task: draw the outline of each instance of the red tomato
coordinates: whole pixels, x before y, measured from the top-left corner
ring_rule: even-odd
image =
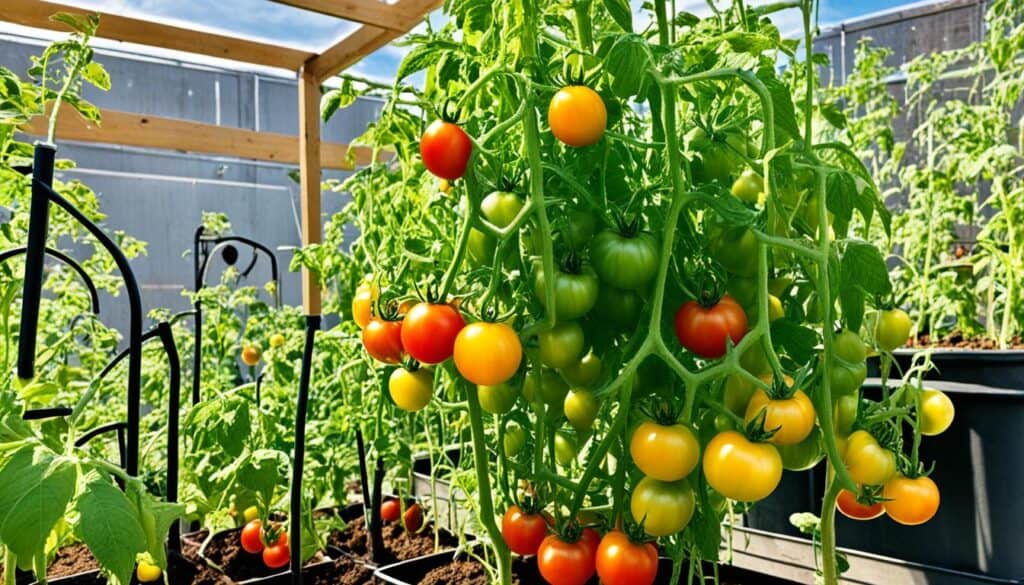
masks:
[[[265,548],[262,539],[262,527],[260,519],[254,519],[246,524],[242,529],[240,538],[243,549],[250,554],[255,554],[259,553]]]
[[[741,306],[730,295],[725,295],[716,303],[709,307],[705,307],[695,301],[688,301],[677,312],[675,318],[675,330],[680,343],[687,349],[703,358],[719,358],[726,353],[726,339],[730,337],[734,345],[739,343],[748,331],[747,317]]]
[[[403,356],[402,333],[402,321],[389,321],[373,318],[362,331],[362,340],[365,348],[370,355],[381,362],[392,364],[399,363]]]
[[[456,336],[465,327],[465,323],[458,310],[447,304],[418,303],[406,314],[401,327],[401,342],[406,352],[421,363],[428,364],[440,363],[452,356]]]
[[[603,585],[650,585],[654,583],[658,568],[658,552],[651,543],[634,543],[622,531],[612,531],[601,540],[596,557],[596,571]]]
[[[423,512],[421,507],[417,504],[413,504],[407,508],[403,517],[403,525],[408,532],[418,532],[423,525]]]
[[[882,502],[877,502],[869,506],[858,502],[856,494],[844,489],[840,491],[837,500],[837,509],[844,515],[852,519],[859,520],[869,520],[877,518],[881,516],[885,510]]]
[[[584,585],[594,575],[596,558],[595,549],[582,539],[574,543],[564,542],[559,535],[551,535],[546,537],[540,546],[537,556],[538,568],[545,581],[551,585]]]
[[[472,151],[472,143],[468,135],[457,125],[451,122],[436,120],[428,126],[421,139],[420,151],[424,164],[429,171],[439,178],[450,180],[458,179],[464,174]]]
[[[275,569],[283,567],[289,563],[290,559],[290,552],[288,542],[288,534],[282,531],[278,537],[276,542],[264,549],[262,553],[262,558],[264,563],[268,568]]]
[[[399,501],[395,499],[390,499],[382,503],[380,513],[381,511],[381,517],[384,521],[389,522],[397,521],[401,513],[401,506]]]
[[[547,535],[547,525],[544,516],[540,514],[526,514],[517,506],[513,505],[503,515],[501,528],[502,536],[511,551],[517,554],[525,556],[537,554],[538,549]]]
[[[595,556],[600,544],[601,538],[596,529],[590,528],[584,528],[581,536],[580,541],[587,545],[594,553]]]

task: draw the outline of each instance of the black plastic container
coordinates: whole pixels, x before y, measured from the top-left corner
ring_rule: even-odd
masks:
[[[1024,390],[1024,350],[984,350],[941,348],[931,349],[931,359],[936,368],[927,374],[925,379],[981,385],[989,387]],[[914,356],[921,350],[915,349],[901,349],[894,352],[895,363],[904,371],[909,367]],[[870,377],[880,377],[879,358],[873,357],[868,360],[868,373]],[[892,370],[889,377],[895,377],[896,370]]]
[[[956,417],[950,429],[937,437],[923,437],[920,454],[925,465],[937,462],[932,477],[939,486],[942,500],[938,514],[926,524],[914,527],[902,526],[885,517],[868,522],[857,522],[841,516],[837,519],[838,544],[842,547],[935,567],[1012,582],[1024,581],[1024,548],[1020,541],[1024,518],[1024,508],[1019,501],[1024,491],[1024,472],[1018,464],[1024,457],[1024,391],[957,383],[934,381],[928,385],[948,393],[956,407]],[[813,474],[786,474],[778,491],[748,513],[747,522],[753,528],[789,535],[797,535],[788,520],[790,514],[803,511],[819,513],[823,482],[823,465]],[[878,388],[865,387],[869,395]]]
[[[455,557],[455,551],[447,551],[383,567],[375,572],[376,582],[391,585],[418,585],[427,572],[453,562]],[[732,585],[797,585],[797,582],[789,581],[772,576],[754,573],[734,566],[719,565],[719,575],[721,580]],[[533,559],[518,560],[514,566],[515,574],[523,585],[542,585],[546,583],[541,577]],[[659,564],[659,570],[655,585],[669,585],[672,571],[671,559],[661,558]],[[708,563],[705,567],[705,575],[711,575],[712,567]],[[595,585],[599,582],[596,577],[590,582]],[[680,583],[685,582],[685,569]]]

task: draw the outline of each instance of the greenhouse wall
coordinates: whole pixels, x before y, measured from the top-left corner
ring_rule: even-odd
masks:
[[[298,185],[287,174],[298,167],[232,158],[149,149],[62,141],[58,155],[76,160],[79,168],[66,172],[66,177],[81,179],[97,192],[110,230],[120,230],[148,242],[148,253],[132,262],[142,288],[145,310],[166,306],[177,312],[191,306],[181,290],[193,288],[191,249],[192,236],[204,212],[226,212],[237,235],[254,237],[276,251],[282,271],[282,300],[290,305],[302,302],[298,274],[287,272],[292,247],[300,245]],[[85,97],[101,108],[197,121],[210,124],[295,135],[298,125],[296,80],[270,70],[232,69],[200,62],[187,62],[97,47],[97,58],[109,71],[114,86],[109,93],[86,87]],[[361,134],[379,112],[380,101],[362,98],[324,127],[323,140],[346,143]],[[28,68],[30,55],[40,54],[47,40],[0,30],[0,62],[22,75]],[[128,317],[123,298],[102,300],[105,322],[123,329]],[[341,208],[347,197],[325,192],[323,200],[324,218]],[[250,277],[250,282],[260,286],[270,278],[269,264],[260,262]],[[217,283],[223,263],[214,262],[208,282]],[[326,170],[324,178],[341,178],[345,173]],[[248,257],[244,251],[240,263],[247,263]]]

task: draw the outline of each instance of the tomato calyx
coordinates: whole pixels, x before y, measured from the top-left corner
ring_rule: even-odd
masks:
[[[766,418],[768,413],[768,408],[762,408],[750,421],[743,430],[743,434],[752,442],[757,443],[767,443],[782,428],[781,426],[771,429],[765,429]]]
[[[661,426],[671,426],[677,424],[679,421],[681,410],[678,406],[674,407],[668,402],[652,396],[645,400],[643,404],[639,407],[639,411],[644,415]]]
[[[453,98],[448,98],[443,103],[438,112],[440,119],[445,122],[458,125],[460,122],[460,113],[458,104]]]
[[[616,528],[626,535],[631,543],[637,545],[642,545],[656,542],[656,539],[650,537],[645,531],[642,525],[635,522],[623,521],[620,520],[621,526]]]
[[[859,490],[855,495],[857,502],[864,506],[869,507],[879,503],[883,503],[890,500],[887,498],[883,497],[883,485],[873,486],[862,485]]]
[[[574,544],[578,542],[583,538],[585,529],[591,527],[582,525],[579,521],[574,518],[571,518],[562,525],[561,529],[556,531],[556,533],[561,540],[568,544]]]
[[[584,261],[582,257],[575,251],[571,251],[566,254],[561,263],[561,268],[564,273],[578,275],[583,273]]]
[[[263,541],[267,546],[273,546],[282,536],[287,534],[282,525],[276,522],[269,522],[263,525],[264,527],[262,535]]]
[[[613,210],[612,214],[617,233],[622,237],[628,239],[635,238],[643,232],[642,227],[642,222],[640,217],[627,214],[617,210]]]

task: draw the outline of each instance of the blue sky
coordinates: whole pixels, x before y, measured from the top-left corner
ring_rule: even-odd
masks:
[[[356,24],[285,6],[266,0],[70,0],[71,3],[115,13],[132,13],[159,17],[163,20],[180,21],[191,27],[219,30],[312,50],[323,49],[356,28]],[[909,0],[822,0],[821,23],[825,25],[910,3]],[[352,72],[383,80],[391,79],[406,50],[398,47],[390,46],[378,51],[355,66]],[[797,10],[779,14],[777,22],[784,33],[799,30],[800,23]],[[676,8],[700,14],[708,13],[706,0],[676,0]],[[635,12],[639,13],[642,0],[631,0]],[[766,4],[775,0],[749,0],[749,4]],[[436,14],[431,18],[437,23],[442,17]],[[718,0],[718,4],[725,4],[725,0]]]

